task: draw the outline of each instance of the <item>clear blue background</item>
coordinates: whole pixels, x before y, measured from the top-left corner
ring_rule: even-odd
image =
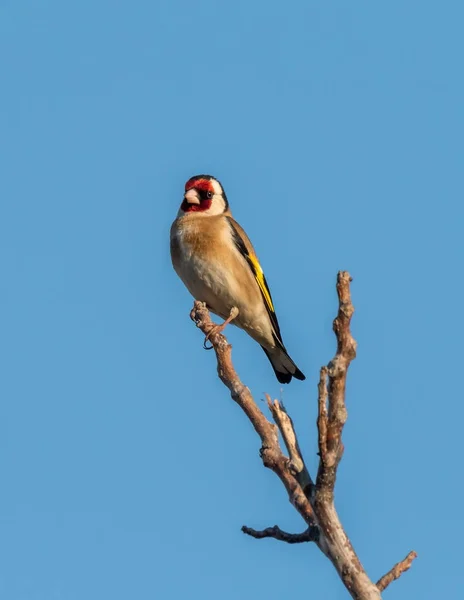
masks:
[[[0,9],[1,97],[0,258],[1,262],[0,597],[10,600],[190,599],[280,599],[292,594],[330,600],[348,597],[331,566],[313,545],[287,546],[272,540],[255,541],[240,533],[242,523],[259,528],[275,524],[294,532],[304,528],[276,477],[261,466],[258,439],[217,378],[213,353],[202,351],[202,336],[188,319],[192,301],[170,266],[168,235],[187,177],[209,171],[223,181],[235,216],[253,239],[271,287],[286,344],[308,379],[285,387],[282,395],[294,419],[312,472],[316,465],[316,384],[319,367],[331,358],[335,348],[331,325],[336,310],[335,277],[339,268],[351,271],[356,312],[352,328],[360,348],[349,375],[346,450],[336,488],[339,513],[368,572],[375,580],[413,548],[420,554],[412,569],[385,594],[394,599],[462,598],[463,479],[462,442],[463,152],[463,2],[275,2],[158,0],[2,1]],[[260,401],[266,391],[279,398],[281,391],[264,354],[244,333],[229,327],[237,370]]]

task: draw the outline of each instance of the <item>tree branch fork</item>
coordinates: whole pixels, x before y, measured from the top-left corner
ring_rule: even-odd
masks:
[[[306,530],[298,534],[287,533],[276,526],[258,531],[244,525],[241,531],[257,539],[271,538],[291,544],[309,542],[314,542],[332,563],[350,595],[357,600],[367,600],[380,599],[384,589],[410,568],[417,554],[412,551],[374,584],[367,575],[340,521],[334,505],[334,490],[338,466],[343,455],[342,433],[347,417],[345,398],[347,372],[351,362],[356,356],[356,343],[351,333],[350,324],[354,311],[350,290],[351,277],[347,271],[340,271],[337,276],[338,313],[333,323],[333,329],[338,343],[335,355],[328,365],[321,368],[318,386],[318,415],[317,419],[319,462],[315,482],[306,467],[292,420],[282,403],[266,394],[267,403],[274,422],[269,421],[256,403],[249,389],[241,381],[232,363],[231,348],[225,337],[213,322],[204,303],[196,301],[190,315],[197,326],[210,341],[216,353],[218,374],[221,380],[229,390],[232,398],[246,414],[261,440],[260,453],[264,466],[273,470],[285,486],[291,503],[306,523]],[[285,445],[286,455],[282,450],[279,440],[279,431]]]

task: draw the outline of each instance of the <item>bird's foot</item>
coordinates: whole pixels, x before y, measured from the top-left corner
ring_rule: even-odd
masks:
[[[213,349],[213,345],[209,346],[206,345],[208,341],[211,336],[222,332],[228,324],[232,321],[237,317],[239,313],[239,309],[237,307],[233,307],[230,311],[229,317],[221,324],[214,326],[209,332],[206,336],[203,345],[204,349],[209,350]]]

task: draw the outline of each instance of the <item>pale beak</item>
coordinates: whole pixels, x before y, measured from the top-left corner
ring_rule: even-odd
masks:
[[[196,190],[195,189],[191,189],[184,194],[184,199],[190,204],[200,204],[200,198]]]

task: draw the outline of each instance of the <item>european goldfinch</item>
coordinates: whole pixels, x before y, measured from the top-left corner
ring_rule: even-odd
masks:
[[[245,232],[232,217],[226,195],[219,181],[210,175],[198,175],[189,179],[185,186],[185,194],[177,216],[171,227],[170,238],[171,258],[175,270],[194,298],[205,303],[212,312],[226,320],[218,329],[222,330],[227,323],[232,322],[244,330],[261,345],[272,365],[279,383],[289,383],[293,377],[302,381],[306,378],[289,356],[283,343],[271,295],[264,274],[252,245]]]

